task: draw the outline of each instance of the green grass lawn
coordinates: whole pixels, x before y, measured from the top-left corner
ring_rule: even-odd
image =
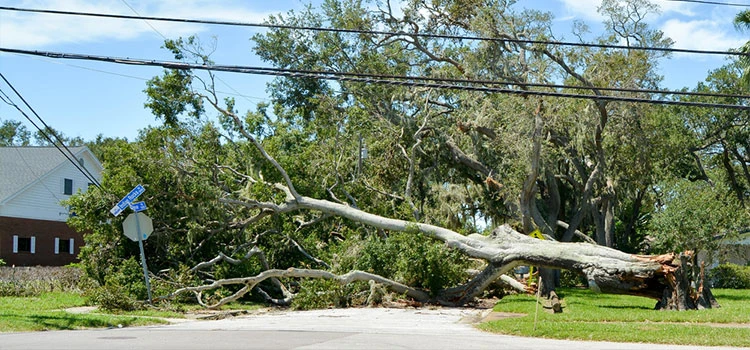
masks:
[[[166,323],[166,321],[156,318],[147,318],[128,314],[116,315],[96,313],[88,314],[74,314],[63,311],[63,309],[85,305],[85,298],[74,293],[53,292],[55,293],[44,293],[37,297],[0,297],[0,332],[13,332],[51,330],[67,330],[87,328],[115,327],[120,325],[124,327]]]
[[[750,346],[750,291],[721,289],[711,290],[722,307],[717,309],[694,311],[654,311],[655,300],[624,295],[596,294],[588,290],[578,289],[562,289],[557,292],[563,300],[564,310],[559,314],[550,314],[539,308],[536,330],[534,330],[534,318],[536,302],[534,296],[522,295],[505,296],[495,307],[494,311],[527,314],[523,317],[502,319],[481,324],[479,328],[492,332],[524,336],[566,339],[656,343],[713,346]]]

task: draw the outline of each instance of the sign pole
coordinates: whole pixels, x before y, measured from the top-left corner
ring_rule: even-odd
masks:
[[[140,226],[140,222],[138,213],[136,213],[135,217],[138,239],[139,246],[141,258],[141,263],[142,265],[147,292],[148,299],[149,305],[152,301],[151,291],[150,288],[150,284],[146,262],[144,249],[142,235]]]

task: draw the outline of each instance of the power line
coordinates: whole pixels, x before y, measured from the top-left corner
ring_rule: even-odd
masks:
[[[238,91],[227,83],[220,77],[216,76],[215,78],[231,90],[235,92],[236,95],[245,98],[248,102],[253,103],[249,98],[243,95]],[[143,21],[156,33],[160,36],[166,41],[168,38],[151,24],[148,20],[144,18]],[[126,5],[129,9],[139,17],[142,17],[138,11],[134,8],[125,0],[121,0],[122,3]]]
[[[59,137],[54,132],[52,134],[58,142],[53,141],[51,137],[30,118],[17,104],[13,103],[9,96],[3,92],[2,93],[9,101],[4,101],[18,110],[51,144],[55,147],[90,181],[98,187],[102,188],[101,184],[98,181],[89,171],[87,168],[79,166],[78,162],[75,160],[75,156]],[[45,127],[48,130],[52,130],[49,126],[29,104],[23,97],[7,79],[1,72],[0,76],[11,89],[21,100]],[[67,152],[67,153],[60,148],[60,144]]]
[[[301,26],[270,24],[227,21],[205,20],[166,17],[136,16],[82,12],[35,9],[0,6],[0,10],[66,15],[139,20],[145,20],[187,23],[253,27],[258,28],[304,30],[322,32],[395,36],[406,36],[416,38],[487,41],[503,43],[507,42],[532,45],[550,45],[595,48],[633,50],[650,51],[674,53],[685,53],[750,57],[750,53],[735,51],[698,50],[692,49],[670,48],[600,44],[556,41],[521,39],[509,37],[498,38],[420,33],[398,32],[371,30],[347,29],[306,26]]]
[[[703,4],[718,5],[728,6],[743,7],[750,7],[750,4],[730,3],[714,1],[698,0],[661,0],[664,1],[674,2],[693,3]]]
[[[32,58],[43,61],[75,68],[105,74],[127,78],[135,80],[146,81],[150,79],[141,77],[120,73],[99,69],[84,66],[62,62],[55,61],[55,60],[50,58],[37,56],[33,56]],[[251,102],[252,103],[251,99],[262,101],[267,101],[268,99],[263,97],[251,96],[240,93],[235,89],[231,89],[235,92],[229,92],[221,90],[217,90],[216,92],[221,94],[241,97]],[[26,56],[26,55],[15,53],[17,55],[22,56]]]
[[[541,96],[584,99],[599,101],[611,101],[630,102],[663,105],[673,105],[750,110],[749,106],[715,103],[690,102],[669,100],[656,100],[632,97],[599,95],[592,95],[546,91],[510,89],[499,87],[476,86],[476,81],[467,80],[461,81],[470,85],[460,85],[454,82],[441,80],[437,78],[401,76],[391,76],[357,73],[326,71],[310,71],[276,68],[218,65],[207,65],[168,61],[146,60],[66,53],[61,53],[25,50],[4,48],[0,47],[0,52],[8,52],[56,58],[100,61],[120,64],[144,66],[156,66],[170,69],[220,71],[249,74],[309,78],[339,81],[347,81],[367,83],[447,89],[509,94],[528,96]],[[738,95],[719,95],[725,97],[733,97],[750,98],[750,96]],[[576,89],[586,88],[579,86],[566,86],[567,88]],[[523,85],[519,83],[507,82],[503,84]],[[549,87],[553,85],[536,84],[540,86]]]

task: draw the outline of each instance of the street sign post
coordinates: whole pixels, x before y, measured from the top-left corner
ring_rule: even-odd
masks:
[[[150,283],[143,244],[143,242],[153,230],[152,220],[145,215],[138,212],[145,210],[146,206],[145,202],[141,202],[133,203],[133,201],[146,191],[142,184],[138,184],[110,210],[112,215],[117,216],[121,214],[126,209],[130,207],[135,213],[128,216],[123,223],[124,234],[133,240],[137,240],[139,244],[141,259],[145,282],[147,289],[148,302],[151,303],[152,300],[150,288]],[[141,223],[143,219],[144,229],[146,230],[142,230]],[[135,230],[133,230],[133,220],[135,225]],[[143,218],[140,217],[142,214]]]
[[[143,244],[143,242],[153,231],[153,227],[152,220],[147,216],[145,214],[136,212],[129,215],[123,223],[123,229],[126,236],[132,240],[136,240],[138,241],[141,258],[141,262],[143,270],[149,304],[153,298],[151,296],[150,283]],[[143,225],[142,227],[141,220],[143,220]],[[132,239],[134,235],[136,239]]]
[[[137,242],[139,235],[145,242],[153,231],[153,223],[151,218],[142,212],[129,214],[123,222],[123,229],[124,235],[134,242]],[[140,234],[138,233],[140,228]]]
[[[144,192],[145,192],[145,188],[140,184],[131,190],[129,194],[122,198],[110,211],[114,216],[118,216],[123,211],[128,208],[131,203],[139,196]]]
[[[142,201],[138,202],[132,203],[130,205],[131,210],[132,210],[137,213],[137,212],[141,212],[147,209],[146,203]]]

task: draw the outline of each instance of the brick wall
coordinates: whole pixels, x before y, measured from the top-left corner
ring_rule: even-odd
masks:
[[[83,243],[82,235],[69,228],[65,222],[49,221],[4,217],[0,217],[0,259],[5,260],[7,267],[12,265],[19,266],[60,266],[78,261],[77,256]],[[13,235],[23,238],[35,236],[35,250],[34,254],[27,252],[13,253]],[[55,238],[62,240],[74,239],[74,254],[70,254],[69,251],[61,251],[55,255]]]

